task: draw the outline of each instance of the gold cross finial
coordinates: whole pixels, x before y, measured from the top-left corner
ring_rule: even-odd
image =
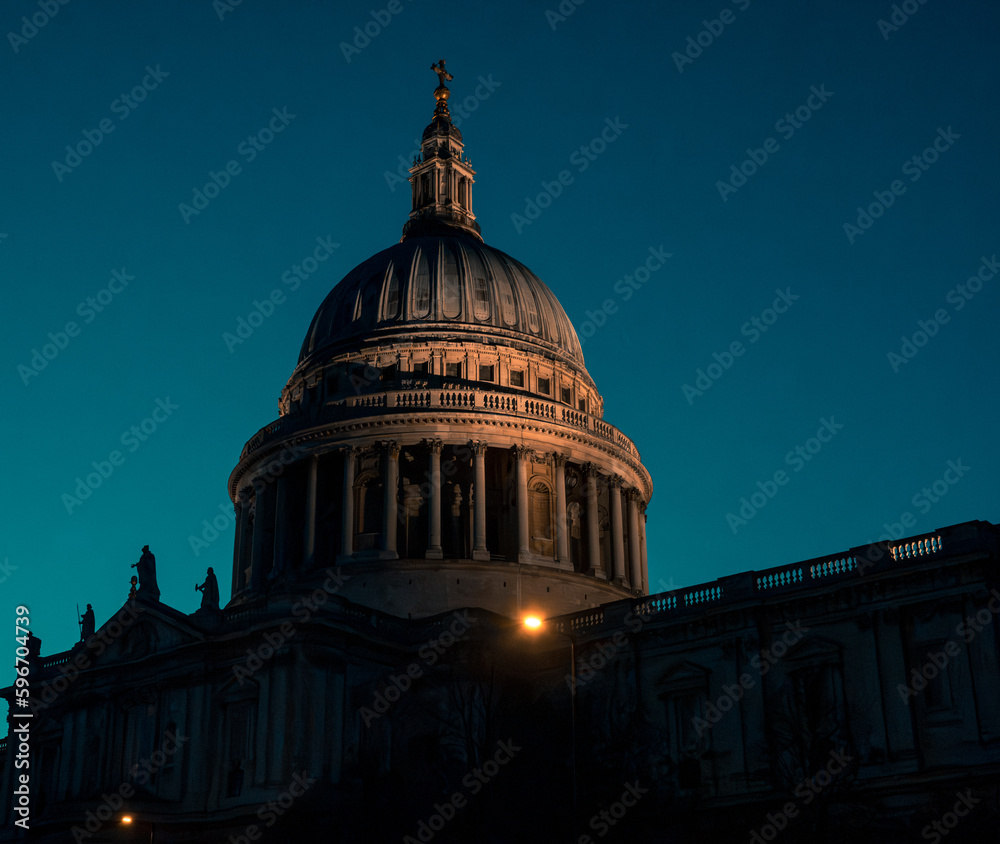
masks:
[[[441,59],[437,64],[432,63],[431,68],[434,72],[438,74],[440,87],[445,87],[445,81],[452,81],[453,77],[452,74],[448,73],[445,68],[445,60]]]

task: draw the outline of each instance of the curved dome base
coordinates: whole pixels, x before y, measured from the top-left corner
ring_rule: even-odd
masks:
[[[399,559],[389,569],[384,562],[358,563],[355,559],[340,566],[339,571],[346,581],[337,593],[353,602],[405,618],[423,618],[464,607],[480,607],[511,618],[517,618],[533,613],[551,616],[592,608],[605,603],[635,596],[630,590],[598,578],[582,578],[579,573],[558,571],[548,567],[500,562],[480,563],[467,560],[413,560]]]

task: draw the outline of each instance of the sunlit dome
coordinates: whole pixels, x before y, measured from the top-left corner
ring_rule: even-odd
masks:
[[[457,340],[483,340],[486,333],[494,343],[527,345],[581,367],[584,362],[581,347],[573,326],[554,294],[535,274],[517,260],[456,228],[449,236],[432,235],[412,236],[374,255],[350,272],[330,293],[315,313],[300,354],[300,364],[310,359],[317,363],[366,341],[379,342],[402,336],[413,342],[446,334]]]

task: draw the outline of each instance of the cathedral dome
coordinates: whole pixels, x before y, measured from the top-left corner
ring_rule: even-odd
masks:
[[[312,320],[299,356],[299,364],[321,363],[361,343],[388,341],[402,336],[419,343],[421,337],[481,341],[489,334],[490,342],[531,348],[582,370],[583,353],[574,328],[554,294],[533,272],[515,259],[457,228],[448,233],[411,236],[369,258],[350,272],[326,297]],[[449,228],[441,224],[439,232]]]
[[[403,617],[422,617],[473,605],[516,617],[527,611],[551,615],[649,592],[645,552],[645,512],[653,484],[632,440],[603,418],[603,398],[586,370],[578,334],[552,291],[522,263],[484,242],[472,205],[473,168],[447,110],[449,75],[442,61],[431,67],[439,75],[434,116],[410,171],[412,205],[399,242],[361,262],[334,287],[316,311],[301,348],[298,363],[281,394],[278,417],[247,441],[229,484],[238,519],[233,568],[233,602],[259,601],[277,590],[298,591],[341,564],[349,580],[337,594],[351,602]]]

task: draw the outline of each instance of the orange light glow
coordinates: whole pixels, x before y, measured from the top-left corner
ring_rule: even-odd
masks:
[[[541,627],[543,623],[542,619],[536,616],[528,616],[523,619],[524,626],[532,629],[536,629]]]
[[[133,822],[133,818],[130,816],[126,815],[121,818],[121,822],[124,824],[130,824]]]

